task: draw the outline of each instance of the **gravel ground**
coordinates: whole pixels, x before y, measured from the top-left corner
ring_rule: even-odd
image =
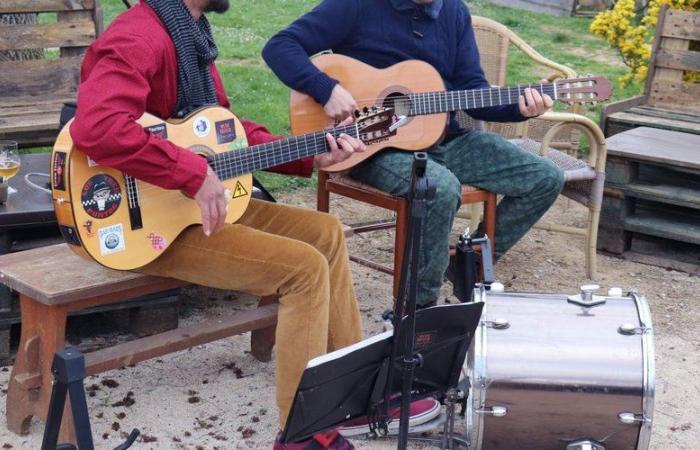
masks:
[[[136,366],[104,373],[87,379],[89,409],[97,449],[114,448],[132,428],[138,427],[144,435],[133,448],[152,449],[214,449],[269,448],[278,427],[274,400],[274,363],[260,363],[249,354],[249,335],[226,339],[142,363]],[[656,404],[651,448],[655,450],[669,449],[688,450],[700,448],[700,303],[698,297],[700,278],[660,267],[647,266],[603,255],[598,255],[599,277],[596,281],[604,289],[614,286],[636,290],[648,298],[653,314],[656,355]],[[533,229],[496,267],[497,279],[505,284],[507,291],[528,291],[573,293],[586,281],[583,263],[583,239]],[[366,334],[375,334],[381,327],[380,314],[391,302],[391,278],[353,263],[352,267]],[[180,324],[194,323],[252,304],[255,300],[243,295],[204,289],[190,289],[185,292],[185,311]],[[349,240],[350,251],[391,262],[393,237],[389,233],[378,232],[371,235],[357,236]],[[386,212],[335,197],[332,209],[348,223],[390,217]],[[42,425],[35,420],[28,436],[16,436],[0,425],[0,448],[40,449]],[[561,200],[548,215],[559,223],[581,224],[586,216],[580,209]],[[108,332],[95,338],[72,337],[84,350],[130,337]],[[315,191],[307,189],[281,196],[280,201],[312,207],[315,201]],[[5,415],[5,397],[10,367],[0,368],[0,414]],[[363,449],[395,448],[395,442],[356,441],[357,447]],[[460,220],[454,231],[461,229],[466,225]],[[443,292],[447,298],[450,292],[447,286]]]

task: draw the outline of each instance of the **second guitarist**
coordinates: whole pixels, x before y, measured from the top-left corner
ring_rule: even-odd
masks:
[[[336,81],[317,69],[309,60],[309,55],[328,50],[354,58],[378,68],[384,68],[409,59],[425,60],[438,70],[449,90],[489,88],[481,66],[469,11],[462,0],[324,0],[314,9],[274,36],[262,51],[265,61],[285,84],[314,98],[331,118],[343,120],[357,108],[356,99]],[[495,134],[463,130],[452,117],[445,141],[429,152],[427,175],[437,181],[437,195],[429,204],[428,215],[419,255],[418,305],[428,307],[437,300],[448,263],[448,241],[454,217],[460,203],[461,184],[468,184],[504,195],[497,209],[495,258],[499,258],[521,238],[555,201],[564,184],[563,172],[547,159],[531,155]],[[409,152],[385,150],[353,169],[350,175],[358,180],[395,195],[405,196],[408,192],[413,155]],[[526,90],[518,105],[486,108],[468,111],[475,118],[489,121],[516,122],[541,115],[552,106],[552,99],[533,90]]]

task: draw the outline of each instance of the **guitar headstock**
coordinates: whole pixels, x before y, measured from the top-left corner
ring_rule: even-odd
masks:
[[[571,104],[594,104],[598,102],[607,100],[612,95],[612,86],[609,80],[604,77],[599,77],[588,76],[571,79],[564,79],[555,81],[557,96],[559,101]]]
[[[370,108],[365,107],[362,111],[358,111],[356,115],[356,122],[358,133],[358,138],[368,145],[385,140],[396,134],[398,128],[403,124],[402,119],[396,116],[394,108],[374,106]]]

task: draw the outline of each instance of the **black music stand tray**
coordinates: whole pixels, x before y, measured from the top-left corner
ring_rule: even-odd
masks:
[[[280,439],[283,443],[300,441],[308,438],[318,432],[332,428],[350,420],[367,415],[375,405],[383,400],[386,386],[393,341],[393,331],[388,331],[345,348],[314,359],[309,362],[298,387],[286,425]],[[422,363],[415,368],[412,392],[414,399],[437,392],[443,394],[449,389],[457,385],[468,347],[479,321],[483,303],[443,305],[417,311],[415,329],[415,349],[422,357]],[[402,377],[393,377],[392,393],[401,393]],[[403,349],[399,350],[394,361],[395,367],[401,367],[403,363]],[[401,328],[407,327],[407,320],[401,322]]]

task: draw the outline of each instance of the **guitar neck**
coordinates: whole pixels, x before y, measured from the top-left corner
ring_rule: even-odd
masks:
[[[327,141],[325,136],[328,132],[336,138],[343,133],[355,138],[359,137],[357,124],[350,125],[279,140],[231,151],[216,154],[208,158],[209,164],[221,181],[269,168],[292,161],[323,153],[329,150]]]
[[[551,83],[520,85],[509,87],[502,87],[468,90],[434,92],[410,94],[409,97],[411,104],[409,115],[413,116],[434,114],[506,105],[517,104],[519,97],[525,89],[530,88],[538,91],[542,94],[547,94],[554,100],[558,98],[556,85]]]

